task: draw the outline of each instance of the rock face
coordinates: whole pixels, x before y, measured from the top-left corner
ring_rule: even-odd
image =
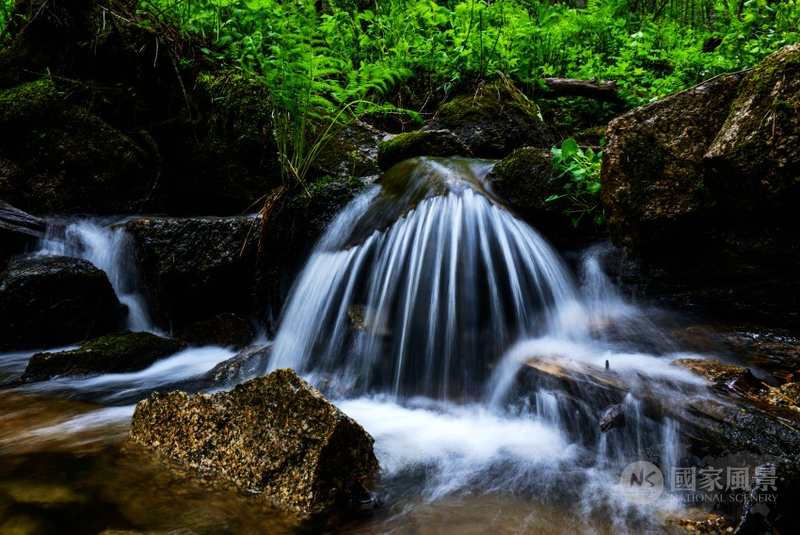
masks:
[[[800,243],[796,238],[799,227],[792,211],[800,199],[800,45],[790,45],[773,54],[750,72],[723,76],[624,115],[609,123],[602,176],[603,198],[612,238],[642,256],[647,263],[665,269],[671,277],[699,290],[697,298],[717,314],[756,313],[763,303],[770,303],[770,315],[792,324],[800,324],[797,271],[800,261]]]
[[[426,128],[431,130],[444,129],[451,131],[466,145],[474,156],[484,158],[502,158],[517,148],[525,146],[548,148],[554,144],[555,139],[541,117],[537,106],[509,83],[500,82],[481,86],[475,92],[457,97],[442,105],[434,118]]]
[[[368,485],[377,477],[378,463],[372,449],[373,440],[359,425],[336,408],[319,393],[290,370],[277,370],[270,375],[241,384],[231,391],[208,395],[189,395],[183,392],[157,393],[138,404],[131,424],[130,439],[134,442],[155,450],[164,457],[246,491],[254,493],[304,517],[342,506],[364,494],[364,485]]]
[[[251,313],[255,249],[260,230],[260,221],[257,217],[241,216],[237,217],[174,218],[168,217],[139,218],[128,222],[126,228],[130,235],[151,312],[156,322],[163,326],[181,329],[196,321],[206,320],[222,313],[234,313],[247,316]]]
[[[105,273],[84,260],[64,257],[51,256],[12,259],[4,272],[0,274],[0,346],[4,349],[20,349],[73,343],[120,328],[126,314],[124,306],[120,304]]]
[[[468,146],[457,136],[451,131],[444,129],[435,129],[401,133],[388,140],[381,142],[378,148],[378,161],[382,169],[387,169],[404,160],[420,156],[436,156],[440,157],[455,156],[469,156],[473,154]]]
[[[185,344],[176,340],[164,338],[145,332],[127,333],[107,335],[83,344],[78,349],[59,352],[38,353],[32,356],[22,377],[22,381],[27,382],[45,380],[55,376],[129,372],[145,369],[159,359],[176,353],[185,348]]]
[[[380,173],[380,168],[378,164],[378,146],[386,134],[379,130],[361,121],[355,121],[354,123],[340,128],[332,132],[328,143],[322,148],[313,165],[312,171],[316,176],[363,177],[376,175]]]

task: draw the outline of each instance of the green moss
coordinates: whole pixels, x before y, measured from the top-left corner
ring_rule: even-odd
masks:
[[[477,117],[493,117],[501,109],[511,109],[534,118],[541,118],[538,106],[530,100],[515,87],[510,84],[499,82],[483,85],[477,93],[458,96],[441,106],[439,110],[439,119],[443,124],[452,123],[460,123],[464,121],[472,120]]]
[[[8,89],[0,91],[0,125],[17,125],[31,121],[32,119],[44,117],[62,100],[62,96],[56,89],[51,80],[45,78],[36,81],[30,82]]]

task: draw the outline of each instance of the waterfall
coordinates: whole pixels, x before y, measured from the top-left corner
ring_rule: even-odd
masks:
[[[58,255],[79,258],[86,260],[105,272],[118,298],[128,309],[127,328],[133,331],[156,331],[148,313],[145,301],[139,290],[137,270],[130,239],[123,226],[108,227],[91,220],[83,219],[62,224],[50,224],[35,254],[44,255]]]
[[[417,394],[446,399],[477,392],[489,374],[495,358],[517,340],[543,332],[566,332],[572,327],[562,310],[577,306],[576,286],[556,253],[532,228],[514,217],[480,188],[488,167],[480,161],[470,165],[460,160],[421,159],[409,171],[398,193],[400,177],[392,177],[392,193],[385,184],[364,193],[343,210],[320,241],[293,289],[275,340],[269,368],[288,367],[326,375],[330,381],[365,390],[391,391],[394,395]],[[385,220],[388,204],[395,206],[396,221]]]

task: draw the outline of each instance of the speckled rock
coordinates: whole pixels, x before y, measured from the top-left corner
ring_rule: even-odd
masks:
[[[85,260],[56,256],[41,257],[19,257],[11,260],[6,269],[0,275],[0,349],[19,349],[55,346],[77,342],[113,331],[121,327],[126,314],[124,306],[120,304],[105,273]]]
[[[131,425],[130,440],[158,452],[164,458],[196,470],[203,475],[258,495],[303,518],[342,506],[364,493],[364,485],[369,485],[377,477],[379,466],[373,451],[373,440],[360,426],[325,399],[322,394],[301,379],[292,370],[284,369],[239,385],[232,390],[211,395],[190,395],[183,392],[157,393],[138,404]]]
[[[27,382],[45,380],[55,376],[129,372],[145,369],[159,359],[176,353],[185,348],[185,343],[175,340],[161,337],[145,332],[127,333],[107,335],[83,344],[77,349],[59,352],[48,352],[38,353],[32,356],[22,377],[22,381]]]

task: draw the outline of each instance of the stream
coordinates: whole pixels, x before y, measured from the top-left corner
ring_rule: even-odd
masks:
[[[290,293],[268,357],[259,363],[258,373],[291,366],[372,434],[383,474],[378,496],[383,506],[369,517],[347,522],[335,531],[349,534],[663,532],[667,517],[683,514],[685,506],[668,491],[643,498],[620,484],[620,472],[635,460],[655,463],[666,476],[680,464],[686,449],[678,416],[650,411],[651,399],[679,407],[682,398],[712,396],[704,380],[671,362],[681,358],[705,358],[684,346],[670,334],[680,316],[636,303],[621,293],[604,271],[605,262],[617,252],[605,244],[593,245],[568,265],[538,232],[505,209],[482,180],[492,165],[482,160],[420,159],[400,176],[385,177],[343,208],[318,243]],[[96,533],[105,529],[170,530],[187,529],[197,533],[281,533],[295,530],[277,511],[254,505],[244,497],[211,491],[185,474],[169,473],[124,441],[135,403],[157,389],[207,390],[200,377],[237,353],[228,347],[190,347],[137,372],[58,378],[0,390],[0,532]],[[126,232],[114,220],[55,221],[36,253],[82,257],[106,272],[118,297],[129,308],[128,329],[164,334],[151,322]],[[34,350],[0,355],[0,379],[8,381],[21,374]],[[595,421],[614,404],[625,424],[601,432]]]

